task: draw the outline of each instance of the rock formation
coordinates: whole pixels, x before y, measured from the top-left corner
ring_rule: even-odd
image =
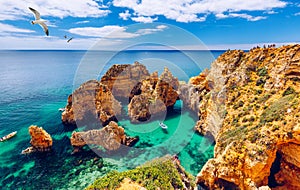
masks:
[[[211,69],[205,78],[197,82],[193,79],[189,82],[195,86],[203,81],[208,80],[209,93],[205,85],[205,98],[199,98],[199,118],[197,129],[204,134],[208,132],[214,136],[216,141],[214,157],[207,162],[197,177],[197,183],[210,189],[248,189],[265,188],[296,189],[300,189],[300,158],[297,150],[300,150],[300,87],[300,45],[290,45],[277,48],[272,47],[266,48],[256,48],[246,52],[239,50],[227,51],[212,63]],[[206,108],[206,112],[201,112],[202,108]],[[197,93],[201,94],[201,90]]]
[[[126,100],[125,104],[129,103],[128,108],[128,114],[133,122],[150,120],[148,119],[152,116],[161,113],[166,113],[167,109],[172,107],[178,98],[178,94],[177,91],[179,87],[178,79],[174,77],[166,67],[161,76],[158,76],[157,71],[150,75],[145,66],[137,62],[132,65],[127,64],[123,65],[113,65],[105,74],[101,79],[101,83],[95,80],[91,80],[84,83],[69,96],[66,108],[62,115],[62,123],[80,126],[92,125],[100,121],[104,127],[106,125],[111,121],[117,121],[116,116],[121,114],[121,104],[114,98],[117,97],[121,100]]]
[[[145,66],[139,63],[140,62],[135,62],[133,65],[127,64],[118,65],[118,64],[112,66],[104,75],[101,79],[101,83],[102,83],[108,86],[108,87],[112,92],[115,97],[122,98],[128,100],[131,91],[136,84],[144,79],[149,76],[149,73]]]
[[[42,127],[34,126],[33,125],[29,127],[29,133],[31,137],[31,142],[30,140],[31,147],[29,147],[21,152],[24,154],[35,152],[41,152],[50,151],[52,147],[53,142],[51,137]]]
[[[91,80],[84,83],[77,89],[73,93],[73,94],[68,97],[68,102],[65,110],[62,114],[62,122],[65,124],[73,124],[71,125],[77,124],[77,126],[90,125],[101,122],[103,126],[107,125],[111,121],[117,121],[116,116],[121,114],[121,107],[120,103],[115,99],[110,90],[107,86],[95,80]]]
[[[123,127],[118,126],[117,122],[111,121],[108,125],[101,129],[97,130],[91,130],[83,132],[73,132],[70,140],[71,144],[74,148],[75,152],[87,144],[99,145],[106,149],[110,151],[119,149],[122,144],[125,145],[129,146],[136,142],[138,139],[136,138],[126,137]]]
[[[178,98],[178,94],[177,92],[179,85],[178,79],[174,77],[170,71],[166,67],[162,74],[158,77],[157,72],[152,73],[149,77],[143,80],[136,85],[131,92],[130,96],[131,100],[128,106],[128,114],[132,122],[145,121],[149,120],[151,116],[157,115],[162,113],[166,113],[168,108],[172,108]]]
[[[181,82],[179,89],[179,96],[182,101],[187,108],[192,111],[196,114],[198,114],[199,118],[203,118],[199,120],[201,121],[205,121],[205,119],[204,119],[207,115],[207,111],[206,107],[202,108],[203,104],[205,106],[209,97],[205,96],[211,91],[212,87],[210,85],[209,87],[209,82],[206,76],[210,73],[207,69],[198,75],[200,76],[191,77],[188,83],[186,84],[185,82]],[[205,134],[205,131],[201,131],[202,134]],[[196,130],[200,130],[202,129],[198,129]]]

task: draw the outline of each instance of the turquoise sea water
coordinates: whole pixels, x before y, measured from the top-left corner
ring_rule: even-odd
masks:
[[[2,189],[80,189],[85,187],[96,178],[101,176],[111,170],[122,170],[131,168],[148,160],[167,153],[178,153],[181,163],[189,172],[196,175],[208,158],[213,156],[213,147],[209,140],[193,133],[192,129],[196,120],[195,116],[182,108],[181,101],[177,102],[173,112],[166,115],[164,123],[170,126],[166,132],[161,129],[156,121],[146,123],[134,124],[125,119],[120,119],[119,124],[123,126],[127,134],[132,136],[139,135],[140,141],[131,149],[127,152],[112,158],[101,158],[87,147],[79,154],[71,155],[72,149],[69,139],[74,128],[70,128],[62,125],[58,108],[64,107],[68,96],[76,86],[74,79],[80,71],[79,67],[89,61],[97,63],[99,57],[85,57],[86,51],[0,51],[0,137],[14,131],[18,131],[17,135],[8,141],[0,143],[0,184]],[[192,58],[201,60],[201,64],[197,65],[189,57],[177,51],[130,51],[116,54],[98,73],[98,78],[108,69],[111,64],[117,64],[132,63],[137,60],[146,65],[150,72],[157,70],[161,72],[164,66],[170,67],[172,72],[181,80],[186,80],[192,76],[198,75],[201,70],[209,67],[212,60],[206,53],[194,51],[188,53],[193,54]],[[45,154],[20,155],[21,151],[29,146],[30,137],[27,130],[30,125],[42,126],[53,137],[53,151]],[[212,52],[215,58],[223,52]],[[82,80],[96,78],[93,76],[85,76]]]

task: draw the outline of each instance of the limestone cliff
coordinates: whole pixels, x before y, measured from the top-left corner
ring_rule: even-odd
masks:
[[[111,121],[116,121],[116,116],[121,114],[121,107],[120,103],[115,99],[110,90],[107,86],[95,80],[91,80],[84,83],[77,89],[73,93],[73,94],[68,97],[68,102],[65,110],[62,114],[62,122],[66,124],[77,124],[78,126],[89,125],[96,123],[100,121],[103,126],[107,125]]]
[[[209,85],[199,100],[199,119],[197,128],[203,133],[209,132],[214,136],[216,141],[214,158],[208,161],[197,176],[197,183],[210,189],[254,189],[264,186],[268,186],[273,189],[300,189],[300,158],[297,150],[300,150],[300,108],[299,104],[300,98],[300,45],[290,45],[277,48],[272,47],[266,48],[254,48],[247,52],[239,50],[227,51],[212,63],[212,67],[206,77],[198,81],[190,83],[195,87],[207,79]],[[197,90],[199,95],[204,90]]]
[[[29,127],[29,133],[31,137],[31,142],[30,140],[31,147],[29,147],[21,152],[24,154],[35,152],[41,152],[50,151],[52,147],[53,142],[51,137],[42,127],[34,126],[33,125]]]
[[[128,114],[132,122],[143,121],[149,120],[151,116],[159,114],[166,113],[167,109],[172,107],[176,102],[178,95],[177,91],[179,86],[179,82],[177,78],[176,79],[166,67],[159,77],[157,72],[152,73],[149,77],[143,80],[135,86],[131,92],[131,98],[130,102],[128,106]]]
[[[144,79],[149,76],[149,73],[145,66],[139,63],[140,62],[136,62],[132,65],[128,64],[120,64],[122,65],[117,64],[112,66],[104,75],[101,79],[101,83],[102,83],[108,86],[108,87],[112,92],[115,97],[124,98],[128,100],[131,91],[135,85]]]
[[[70,141],[75,150],[75,152],[77,151],[85,145],[88,144],[100,145],[101,146],[107,150],[115,150],[119,149],[122,144],[125,145],[129,146],[130,145],[138,140],[137,138],[130,138],[125,136],[124,129],[117,124],[116,122],[112,121],[108,124],[108,125],[101,129],[97,130],[92,130],[81,132],[73,132]]]
[[[191,77],[187,85],[185,82],[181,82],[179,89],[179,96],[180,98],[189,109],[194,112],[197,113],[199,112],[199,104],[207,93],[210,92],[211,88],[208,83],[207,76],[210,73],[207,69],[198,75],[200,76]]]

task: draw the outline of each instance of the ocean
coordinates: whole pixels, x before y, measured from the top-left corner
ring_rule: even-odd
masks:
[[[196,121],[196,115],[182,108],[182,101],[177,101],[173,112],[165,116],[164,122],[169,127],[167,132],[162,130],[156,122],[151,122],[139,124],[133,124],[123,118],[118,123],[125,128],[125,132],[131,136],[139,136],[140,140],[129,152],[110,157],[102,158],[94,152],[89,147],[85,147],[84,151],[78,154],[72,155],[72,147],[69,139],[74,128],[64,126],[61,122],[61,113],[58,109],[65,106],[69,94],[83,82],[89,79],[99,79],[112,64],[131,64],[135,61],[145,64],[150,72],[157,71],[161,73],[166,65],[177,79],[187,81],[189,77],[198,75],[204,68],[209,68],[212,61],[225,51],[188,51],[184,52],[176,51],[126,51],[117,53],[105,52],[98,52],[51,50],[24,50],[16,51],[0,51],[0,137],[14,131],[18,131],[17,135],[8,141],[0,142],[0,183],[2,189],[82,189],[93,182],[97,178],[112,170],[124,170],[132,168],[146,161],[165,154],[178,154],[181,163],[187,171],[194,175],[198,173],[206,161],[213,156],[213,145],[211,141],[195,133],[193,127]],[[30,146],[30,136],[27,129],[31,125],[37,125],[42,127],[53,137],[53,148],[52,152],[40,154],[22,155],[21,151]],[[97,65],[97,69],[93,69],[93,65]]]

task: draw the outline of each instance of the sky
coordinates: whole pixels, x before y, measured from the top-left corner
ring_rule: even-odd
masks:
[[[143,47],[158,48],[164,48],[168,46],[185,49],[209,49],[213,50],[240,49],[249,49],[257,45],[274,44],[278,46],[293,43],[300,43],[300,2],[292,0],[175,0],[52,0],[0,0],[0,49],[90,49],[100,43],[103,49],[118,47],[122,43],[131,41]],[[30,24],[35,15],[27,7],[31,7],[40,12],[41,17],[49,27],[49,37],[45,34],[40,26]],[[74,38],[68,43],[67,41],[70,37]],[[158,45],[161,40],[162,44]]]

